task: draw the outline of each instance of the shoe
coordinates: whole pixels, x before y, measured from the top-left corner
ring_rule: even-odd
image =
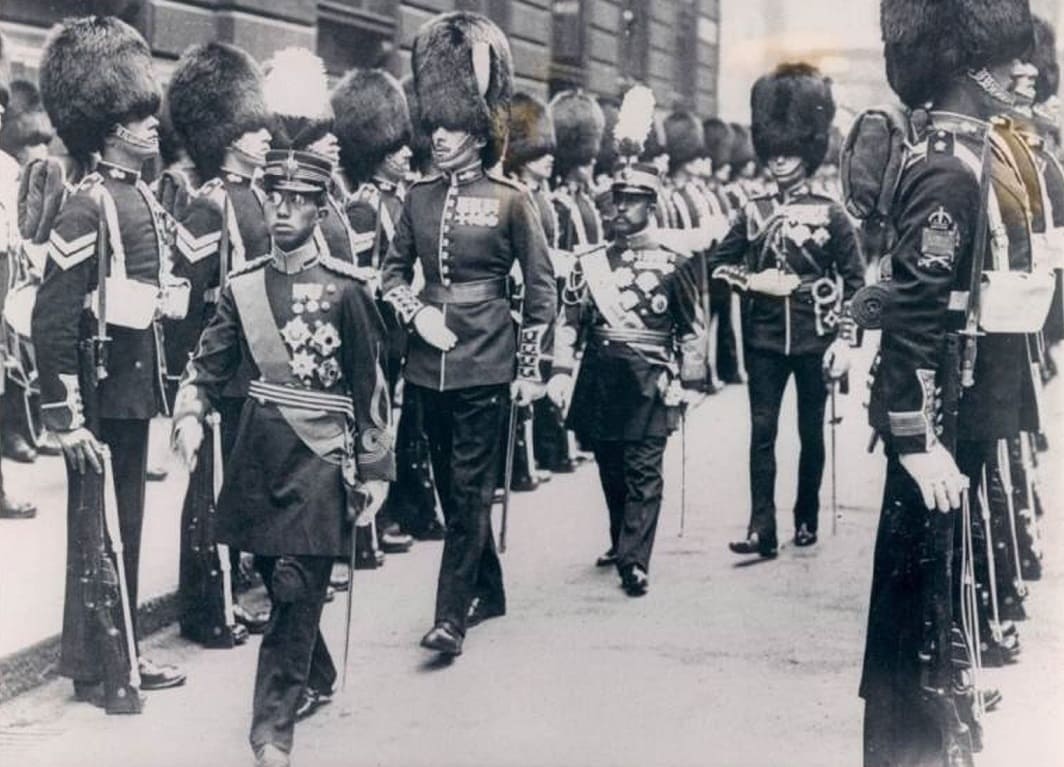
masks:
[[[346,566],[342,568],[334,568],[333,572],[330,578],[329,586],[338,592],[347,591],[350,586],[350,582],[349,573]]]
[[[982,698],[984,711],[991,712],[997,709],[1004,698],[1000,690],[996,688],[987,688],[982,691]]]
[[[526,476],[519,478],[512,478],[510,487],[513,492],[531,492],[536,490],[539,484],[538,480],[530,476]]]
[[[504,608],[489,605],[478,597],[473,599],[467,614],[467,628],[473,627],[487,620],[498,617],[504,616],[506,612]]]
[[[595,563],[595,567],[607,567],[615,565],[617,560],[614,548],[611,546],[606,552],[599,556]]]
[[[446,535],[446,528],[437,520],[434,519],[422,528],[411,533],[416,540],[421,541],[431,541],[444,540]]]
[[[438,652],[445,655],[459,656],[462,652],[463,637],[447,622],[441,622],[435,626],[422,638],[420,645],[424,648]]]
[[[1000,640],[995,639],[992,632],[987,632],[987,636],[981,642],[981,658],[983,666],[997,668],[1017,663],[1021,652],[1021,647],[1018,633],[1014,624],[1002,625],[1002,636]]]
[[[105,687],[102,682],[93,683],[89,682],[74,681],[74,699],[80,702],[85,702],[102,709],[109,715],[138,714],[142,712],[145,701],[144,695],[134,694],[133,688],[121,688],[112,699],[108,700]]]
[[[379,543],[382,551],[386,554],[391,554],[404,553],[410,550],[414,542],[413,537],[404,533],[400,532],[398,525],[393,524],[388,526],[385,530],[381,531],[379,537]]]
[[[233,609],[235,619],[237,623],[244,626],[250,634],[255,635],[264,633],[270,617],[269,612],[252,613],[238,603],[235,603]]]
[[[322,706],[331,703],[332,699],[332,691],[321,691],[308,688],[303,691],[300,697],[297,707],[295,716],[297,721],[301,721],[312,715]]]
[[[731,542],[727,545],[733,553],[744,555],[757,554],[764,558],[772,558],[776,556],[778,552],[778,544],[775,536],[766,536],[762,539],[758,533],[752,531],[745,540]]]
[[[229,629],[233,637],[233,645],[240,645],[244,644],[249,640],[250,632],[246,626],[237,623],[229,626]]]
[[[576,463],[571,459],[564,459],[549,467],[550,471],[555,474],[567,474],[574,473],[576,469]]]
[[[156,482],[165,480],[168,475],[168,469],[160,465],[149,465],[146,471],[146,480],[150,482]]]
[[[541,485],[548,482],[552,480],[553,475],[551,471],[544,469],[535,471],[535,476],[537,480]]]
[[[164,665],[160,666],[145,658],[140,658],[139,663],[139,671],[141,679],[141,689],[147,691],[167,689],[183,685],[186,680],[186,675],[175,666],[171,665]]]
[[[629,596],[641,596],[645,594],[649,586],[649,580],[646,572],[640,565],[630,565],[623,570],[621,575],[622,587]]]
[[[2,451],[2,456],[20,463],[33,463],[36,459],[38,454],[36,449],[30,444],[22,434],[13,431],[3,440]]]
[[[383,564],[383,555],[378,559],[378,552],[373,549],[372,532],[368,526],[356,527],[355,534],[355,569],[362,570],[369,570],[376,569]]]
[[[331,586],[327,586],[324,596],[323,601],[325,603],[329,603],[335,601],[336,590]]]
[[[795,545],[799,547],[805,547],[813,545],[817,542],[817,535],[816,531],[810,531],[804,522],[799,527],[795,534],[794,541]]]
[[[288,754],[273,744],[266,744],[255,749],[255,767],[290,767],[290,759]]]
[[[0,519],[30,519],[35,517],[37,513],[37,509],[35,505],[27,501],[16,501],[5,495],[0,495]]]

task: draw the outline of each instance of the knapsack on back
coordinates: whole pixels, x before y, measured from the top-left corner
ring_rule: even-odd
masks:
[[[907,159],[927,121],[927,114],[921,110],[911,113],[900,106],[890,105],[870,108],[858,114],[844,143],[840,159],[840,174],[844,204],[850,216],[862,220],[887,218]]]
[[[60,161],[52,156],[32,161],[24,170],[21,177],[18,198],[18,218],[20,234],[25,241],[39,245],[48,241],[55,219],[67,195],[68,189],[65,169]]]

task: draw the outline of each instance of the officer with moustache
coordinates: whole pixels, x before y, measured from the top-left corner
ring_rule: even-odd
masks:
[[[161,96],[147,43],[133,28],[115,18],[90,16],[70,20],[53,30],[44,50],[40,79],[43,101],[54,126],[73,156],[87,168],[99,152],[94,171],[83,178],[56,216],[48,244],[48,258],[33,314],[32,331],[40,373],[42,412],[46,426],[56,434],[66,456],[68,487],[67,583],[59,673],[74,680],[76,698],[117,711],[123,702],[111,699],[109,686],[102,684],[99,627],[81,595],[78,504],[83,474],[103,471],[103,450],[111,452],[129,600],[135,632],[149,426],[163,403],[162,349],[153,323],[166,307],[157,300],[167,278],[169,247],[163,224],[163,214],[140,174],[140,167],[158,151],[156,114]],[[141,690],[159,689],[183,684],[186,676],[173,666],[159,666],[140,656]],[[93,346],[99,305],[108,306],[106,354],[94,361],[80,351]],[[100,258],[110,258],[105,285],[99,285]]]
[[[337,673],[318,626],[334,559],[349,556],[355,517],[376,514],[395,471],[389,428],[390,406],[382,367],[383,325],[358,269],[323,253],[314,234],[327,209],[326,193],[332,177],[332,164],[317,154],[294,150],[269,150],[264,169],[265,212],[273,242],[272,252],[231,273],[214,314],[182,379],[175,406],[173,443],[190,466],[195,464],[203,436],[202,421],[234,375],[249,370],[251,378],[219,500],[219,539],[252,554],[273,601],[273,612],[260,647],[253,702],[250,741],[258,767],[288,767],[297,715],[308,693],[320,704],[330,697]]]
[[[382,270],[383,296],[412,331],[404,371],[406,383],[422,400],[435,477],[447,528],[438,584],[434,627],[422,638],[422,646],[452,656],[460,654],[467,627],[506,612],[501,566],[492,536],[490,511],[496,476],[497,449],[513,397],[518,406],[528,406],[544,392],[538,363],[556,312],[555,289],[546,240],[533,202],[523,187],[488,170],[501,158],[506,140],[512,85],[512,58],[507,40],[495,24],[477,13],[454,12],[435,17],[422,27],[413,44],[413,69],[421,122],[431,133],[434,159],[441,174],[418,181],[409,190]],[[526,281],[520,333],[514,337],[507,277],[517,261]],[[413,293],[414,264],[420,264],[426,284],[419,294]]]

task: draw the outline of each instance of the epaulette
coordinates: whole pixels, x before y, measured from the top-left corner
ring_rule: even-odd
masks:
[[[509,178],[502,174],[494,170],[484,173],[489,178],[503,184],[518,191],[528,192],[529,191],[527,186],[519,181]]]
[[[75,193],[86,191],[90,191],[97,186],[103,183],[103,179],[102,175],[95,171],[83,177],[78,183],[75,188]]]
[[[374,272],[373,268],[365,267],[359,267],[331,256],[322,255],[319,260],[322,267],[329,271],[342,275],[350,277],[364,283],[370,280]]]
[[[423,177],[415,180],[409,186],[409,190],[417,186],[433,183],[443,178],[443,173],[437,173],[432,175]]]
[[[273,254],[267,254],[253,259],[234,269],[229,273],[228,278],[231,279],[241,276],[256,270],[265,266],[272,260]]]
[[[591,245],[578,246],[573,252],[573,257],[578,260],[582,258],[607,249],[609,243],[603,242],[597,244]]]

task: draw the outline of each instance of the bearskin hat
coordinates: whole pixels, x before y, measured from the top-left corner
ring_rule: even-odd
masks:
[[[903,103],[912,108],[920,107],[935,99],[957,75],[968,69],[975,69],[1020,57],[1032,42],[1032,28],[1028,0],[881,0],[881,29],[888,81]]]
[[[416,172],[424,175],[432,172],[433,164],[433,159],[431,147],[431,138],[420,119],[420,110],[412,75],[407,75],[400,81],[406,99],[410,117],[410,128],[411,168]]]
[[[16,79],[10,83],[10,98],[0,128],[0,149],[13,155],[23,148],[51,142],[55,135],[54,130],[43,106],[38,88],[34,83],[23,79]]]
[[[510,129],[505,161],[506,168],[509,173],[545,155],[554,153],[556,146],[555,129],[546,104],[535,96],[524,92],[518,92],[512,97]]]
[[[464,131],[488,141],[481,153],[485,168],[495,165],[503,156],[509,127],[513,72],[512,56],[507,38],[491,20],[477,13],[458,11],[438,15],[421,26],[414,40],[412,52],[412,68],[419,106],[419,118],[427,135],[438,127]]]
[[[386,157],[411,142],[411,116],[403,86],[389,73],[380,69],[354,69],[347,73],[332,91],[331,102],[335,117],[334,129],[340,144],[340,163],[345,173],[353,183],[358,184],[371,178]]]
[[[598,155],[595,162],[595,175],[605,174],[612,176],[619,158],[615,132],[620,109],[618,102],[611,98],[600,98],[599,103],[604,116],[604,131]]]
[[[644,143],[643,151],[638,158],[642,162],[651,162],[656,158],[667,153],[665,145],[661,137],[660,128],[655,120],[651,120],[651,124]]]
[[[277,52],[263,67],[264,76],[263,91],[267,107],[271,114],[271,147],[281,149],[305,149],[333,130],[333,111],[330,103],[327,77],[323,60],[305,48],[289,47]]]
[[[105,138],[116,124],[132,119],[142,119],[156,113],[160,105],[161,91],[153,70],[151,53],[145,40],[134,28],[114,17],[87,16],[67,20],[50,33],[43,52],[39,78],[42,100],[53,125],[72,156],[85,163],[93,152],[102,150]]]
[[[1038,16],[1033,16],[1033,43],[1025,59],[1038,69],[1038,74],[1035,86],[1035,103],[1041,104],[1057,93],[1059,87],[1060,71],[1056,53],[1056,41],[1055,30],[1046,20]]]
[[[675,170],[690,161],[705,156],[705,150],[702,124],[696,116],[686,111],[677,111],[668,115],[663,122],[666,149],[669,155],[670,170]]]
[[[258,64],[242,49],[225,43],[212,42],[190,48],[180,58],[173,73],[167,94],[170,115],[174,128],[185,147],[201,178],[208,180],[217,176],[223,162],[227,147],[246,133],[270,127],[270,114],[264,99],[262,76]]]
[[[827,152],[830,130],[835,114],[835,104],[832,96],[830,80],[824,76],[813,66],[802,63],[782,64],[773,72],[758,79],[753,86],[751,93],[752,138],[756,152],[762,163],[780,155],[801,157],[809,174],[813,173],[822,162]]]
[[[754,150],[749,127],[738,123],[730,123],[732,138],[729,155],[734,170],[738,171],[746,164],[757,160]]]
[[[703,120],[703,131],[706,154],[711,159],[714,170],[719,169],[731,163],[730,152],[732,138],[732,132],[727,123],[720,119],[714,117]]]
[[[605,131],[605,117],[600,106],[592,96],[580,90],[568,90],[557,93],[551,100],[549,105],[557,140],[555,174],[564,177],[572,168],[590,164],[597,158]]]
[[[7,108],[10,96],[8,81],[7,63],[5,53],[5,37],[0,32],[0,107]]]

